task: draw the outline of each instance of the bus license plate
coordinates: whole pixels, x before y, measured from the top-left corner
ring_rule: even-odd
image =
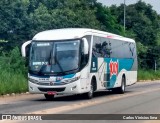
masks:
[[[50,95],[55,95],[57,93],[54,91],[48,91],[47,94]]]

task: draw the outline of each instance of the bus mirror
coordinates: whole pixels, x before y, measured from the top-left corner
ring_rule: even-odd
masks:
[[[24,43],[23,44],[21,48],[22,57],[26,57],[26,48],[31,42],[31,40],[28,41]]]
[[[83,46],[84,50],[83,48],[84,54],[85,55],[87,55],[89,51],[89,47],[88,42],[86,38],[84,38],[82,39],[83,43]]]

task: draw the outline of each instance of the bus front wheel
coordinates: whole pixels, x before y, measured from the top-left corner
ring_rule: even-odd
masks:
[[[93,98],[94,88],[94,84],[95,83],[91,82],[90,89],[90,91],[85,94],[86,98],[88,99],[92,99]]]

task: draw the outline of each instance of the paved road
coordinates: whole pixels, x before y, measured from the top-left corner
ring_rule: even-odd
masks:
[[[97,92],[95,93],[95,97],[91,100],[87,100],[82,97],[84,96],[79,96],[75,95],[63,97],[64,96],[58,97],[60,96],[56,97],[54,101],[46,101],[43,95],[18,95],[10,97],[0,97],[0,114],[33,114],[140,114],[159,114],[160,116],[160,81],[157,81],[153,82],[141,82],[134,85],[126,88],[126,93],[124,94],[115,94],[109,91],[103,91]],[[101,120],[102,121],[90,120],[77,120],[76,119],[76,123],[104,122],[105,123],[107,122],[114,123],[124,122],[129,123],[135,122],[135,120],[133,121],[123,121],[125,120],[117,121],[112,121],[114,120],[109,121]],[[139,122],[148,123],[152,122],[155,123],[159,121],[138,120],[136,123]],[[55,122],[59,122],[70,123],[75,122],[73,119],[72,121],[53,121]],[[89,116],[95,118],[99,118],[99,116],[93,115]],[[49,123],[54,122],[52,121],[44,121]],[[70,117],[74,117],[76,116],[70,115]],[[104,116],[100,115],[100,117],[104,118]],[[3,122],[5,121],[0,121],[0,123]]]

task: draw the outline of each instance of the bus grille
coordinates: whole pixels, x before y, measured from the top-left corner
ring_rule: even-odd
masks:
[[[63,82],[53,83],[53,85],[50,84],[50,82],[44,83],[46,82],[40,82],[36,84],[46,86],[56,86],[61,85],[65,85],[68,84]]]
[[[65,87],[61,88],[42,88],[38,87],[39,90],[43,92],[51,91],[60,92],[64,91],[65,89]]]

